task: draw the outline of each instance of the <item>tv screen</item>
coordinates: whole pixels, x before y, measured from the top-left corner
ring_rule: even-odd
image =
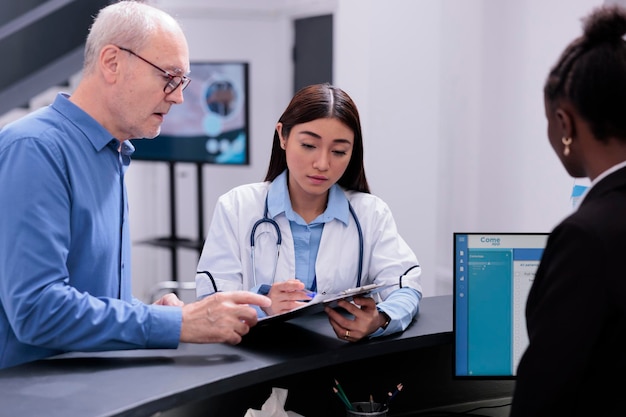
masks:
[[[186,162],[245,165],[249,164],[248,100],[248,64],[243,62],[206,62],[190,64],[191,71],[189,75],[192,80],[184,92],[184,103],[177,105],[173,105],[164,120],[160,135],[153,139],[135,139],[131,141],[136,149],[131,159],[140,160]]]
[[[528,344],[525,316],[526,300],[547,241],[549,233],[454,233],[454,297],[453,301],[454,365],[454,378],[514,379],[518,363]]]

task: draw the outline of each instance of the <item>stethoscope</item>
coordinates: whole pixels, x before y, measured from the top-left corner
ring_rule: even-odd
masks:
[[[258,226],[264,223],[270,224],[276,230],[276,253],[272,276],[272,282],[274,282],[276,274],[278,261],[282,240],[282,236],[279,225],[276,221],[269,217],[268,208],[268,198],[266,195],[264,212],[263,217],[255,222],[251,230],[250,239],[253,277],[254,286],[257,286],[256,276],[255,253],[255,244],[256,230]],[[348,201],[349,210],[355,222],[357,228],[359,241],[359,259],[358,266],[357,287],[361,286],[363,260],[364,254],[364,242],[362,228],[357,216],[350,202]]]
[[[277,237],[276,240],[276,255],[273,272],[272,283],[275,279],[278,259],[282,242],[282,235],[278,223],[269,217],[268,210],[268,200],[266,195],[264,213],[263,217],[255,222],[251,230],[250,240],[254,286],[256,286],[255,244],[256,228],[263,223],[268,223],[275,229]],[[359,256],[357,282],[356,287],[361,287],[363,259],[364,255],[364,242],[362,228],[355,211],[348,201],[348,207],[357,227],[359,242]],[[207,275],[211,282],[215,292],[219,292],[215,280],[209,271],[197,271],[198,274],[203,274]],[[402,288],[402,279],[412,270],[420,266],[417,264],[408,268],[399,278],[399,287]]]

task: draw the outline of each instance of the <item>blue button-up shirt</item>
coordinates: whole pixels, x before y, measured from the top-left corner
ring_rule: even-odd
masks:
[[[174,348],[178,345],[182,316],[181,308],[146,305],[132,298],[130,275],[131,270],[127,199],[124,177],[133,149],[129,142],[121,143],[90,116],[60,94],[51,106],[39,110],[5,127],[0,134],[0,368],[14,365],[68,351],[86,351],[145,348]]]

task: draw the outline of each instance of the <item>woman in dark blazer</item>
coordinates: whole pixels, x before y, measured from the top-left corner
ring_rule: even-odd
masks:
[[[593,11],[584,21],[583,34],[568,45],[546,79],[544,95],[549,140],[564,167],[573,178],[589,177],[591,185],[577,210],[556,227],[551,233],[527,301],[526,312],[529,345],[518,367],[516,384],[510,417],[561,416],[609,416],[626,415],[626,260],[626,40],[626,10],[617,6],[603,6]]]

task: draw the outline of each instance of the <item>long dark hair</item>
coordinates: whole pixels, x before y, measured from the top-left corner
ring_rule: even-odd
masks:
[[[346,92],[327,83],[307,86],[298,91],[294,96],[279,120],[282,124],[282,132],[283,137],[289,136],[291,130],[295,125],[305,123],[322,118],[333,118],[339,120],[354,132],[354,141],[351,159],[345,172],[337,183],[346,189],[370,193],[365,174],[363,158],[363,140],[359,114],[355,104]],[[281,147],[278,132],[275,130],[270,161],[265,181],[272,181],[287,168],[285,152]]]
[[[563,99],[569,101],[589,124],[592,132],[599,141],[606,141],[610,136],[626,140],[626,41],[622,38],[626,33],[626,9],[616,6],[602,6],[597,8],[584,20],[583,35],[571,42],[566,48],[549,74],[544,89],[545,99],[553,106]]]

